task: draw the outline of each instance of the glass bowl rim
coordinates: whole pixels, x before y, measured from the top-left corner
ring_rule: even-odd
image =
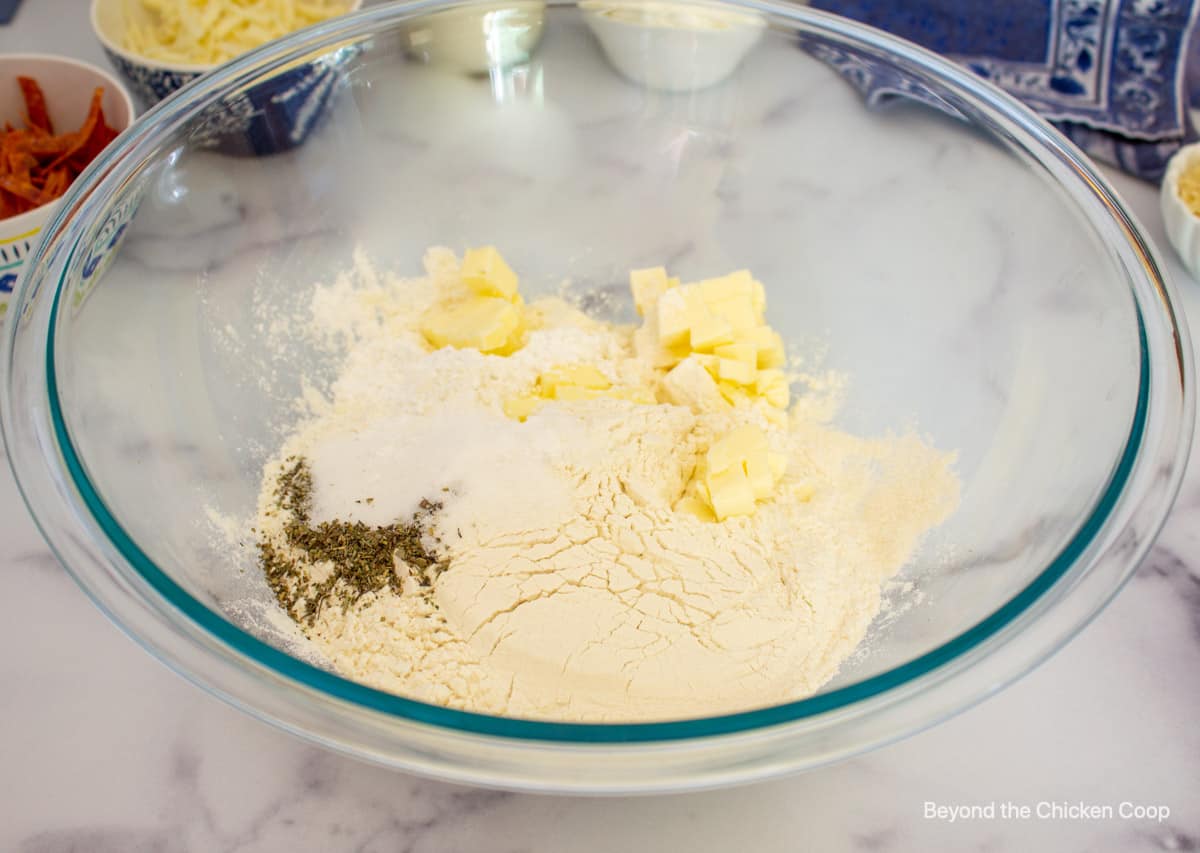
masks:
[[[676,741],[748,732],[809,718],[878,697],[948,665],[1003,631],[1064,578],[1103,531],[1126,488],[1143,444],[1152,375],[1146,328],[1136,285],[1148,286],[1165,303],[1171,327],[1178,332],[1182,323],[1166,293],[1165,282],[1156,265],[1131,280],[1140,353],[1139,386],[1130,432],[1102,491],[1059,554],[1021,590],[981,620],[927,653],[858,682],[788,703],[717,716],[635,723],[578,723],[503,717],[443,707],[374,689],[299,660],[249,634],[187,593],[147,556],[110,513],[86,473],[63,416],[55,363],[55,347],[60,303],[85,227],[74,223],[75,241],[68,253],[51,302],[44,363],[52,430],[69,479],[86,509],[118,554],[163,600],[232,651],[294,683],[370,711],[455,731],[517,740],[571,743],[625,743]],[[61,226],[88,193],[123,176],[117,167],[123,158],[127,177],[142,168],[152,140],[184,123],[213,93],[312,53],[315,44],[331,47],[344,40],[369,37],[371,25],[471,3],[460,0],[421,0],[365,10],[306,29],[250,53],[163,102],[138,121],[136,131],[111,146],[72,188],[53,225]],[[973,105],[1003,115],[1040,144],[1025,139],[1023,146],[1042,163],[1058,161],[1066,164],[1078,184],[1124,225],[1126,241],[1141,247],[1140,233],[1105,181],[1042,119],[996,88],[928,51],[868,27],[818,11],[757,0],[720,0],[719,4],[757,11],[874,49],[914,63],[956,94],[966,94]],[[550,0],[549,6],[575,6],[574,0]],[[19,306],[33,300],[23,286]],[[40,263],[45,250],[40,246],[36,258]],[[13,321],[9,349],[17,331]]]

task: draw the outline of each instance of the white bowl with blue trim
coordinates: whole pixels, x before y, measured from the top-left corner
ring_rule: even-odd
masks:
[[[69,58],[42,54],[9,54],[0,57],[0,127],[5,121],[19,127],[23,125],[25,111],[24,102],[15,78],[24,75],[36,79],[45,96],[49,114],[57,133],[78,130],[87,114],[94,89],[103,86],[105,93],[102,105],[107,123],[120,132],[129,126],[135,116],[135,107],[127,89],[110,74],[90,64]],[[42,228],[59,206],[58,199],[18,215],[0,219],[0,316],[4,315],[27,256],[32,253]]]

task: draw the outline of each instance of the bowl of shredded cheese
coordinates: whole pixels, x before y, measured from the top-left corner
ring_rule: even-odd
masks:
[[[104,149],[66,194],[29,259],[5,342],[0,421],[22,495],[65,568],[129,635],[194,683],[262,719],[323,746],[386,766],[476,784],[541,791],[620,792],[714,787],[822,766],[936,724],[1026,674],[1087,625],[1135,571],[1170,509],[1187,460],[1196,402],[1187,326],[1147,239],[1102,175],[1037,115],[957,65],[851,21],[771,0],[627,3],[432,0],[374,6],[281,37],[200,75]],[[247,139],[243,115],[263,123],[261,157],[226,157],[223,139]],[[291,99],[282,83],[320,68],[312,93]]]
[[[1200,144],[1191,144],[1181,148],[1169,161],[1160,189],[1160,205],[1165,227],[1169,240],[1188,270],[1195,276],[1200,275]]]
[[[357,9],[363,0],[126,0],[92,0],[90,23],[107,57],[145,109],[150,107],[220,65],[281,36]],[[301,143],[321,112],[326,98],[335,86],[330,63],[316,64],[300,61],[210,112],[208,139],[230,153],[271,154]]]

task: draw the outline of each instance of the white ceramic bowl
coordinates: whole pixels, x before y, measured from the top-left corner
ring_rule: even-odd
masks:
[[[651,0],[586,0],[579,4],[588,25],[596,36],[606,56],[615,69],[634,82],[653,89],[675,92],[697,91],[718,84],[732,74],[762,34],[766,21],[750,11],[690,3],[684,4]]]
[[[106,121],[119,132],[128,127],[135,114],[134,105],[126,88],[110,74],[92,65],[68,58],[39,54],[10,54],[0,56],[0,123],[7,121],[18,127],[23,126],[24,102],[16,80],[19,75],[36,79],[44,93],[50,117],[57,133],[78,129],[86,116],[94,89],[99,85],[105,88],[103,107]],[[0,317],[4,314],[26,258],[32,251],[40,230],[59,205],[57,200],[14,217],[0,219]]]
[[[433,64],[471,74],[483,74],[527,61],[540,39],[544,28],[545,1],[539,0],[511,0],[504,2],[453,9],[427,16],[405,33],[406,47],[410,54]]]
[[[1179,179],[1189,166],[1200,164],[1200,143],[1195,143],[1181,148],[1170,160],[1160,188],[1160,206],[1169,240],[1190,273],[1195,277],[1200,277],[1200,219],[1181,199],[1178,192]]]

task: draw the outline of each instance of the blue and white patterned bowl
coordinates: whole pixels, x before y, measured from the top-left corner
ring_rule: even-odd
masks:
[[[347,58],[348,47],[286,69],[213,107],[210,119],[204,126],[202,143],[229,154],[243,156],[262,156],[286,151],[302,143],[317,125],[341,79],[341,69]],[[148,109],[217,66],[211,65],[167,64],[132,53],[122,46],[127,14],[136,14],[141,7],[121,0],[92,0],[91,23],[95,34],[112,65],[124,79],[144,108]],[[362,0],[347,0],[347,12],[361,7]]]

